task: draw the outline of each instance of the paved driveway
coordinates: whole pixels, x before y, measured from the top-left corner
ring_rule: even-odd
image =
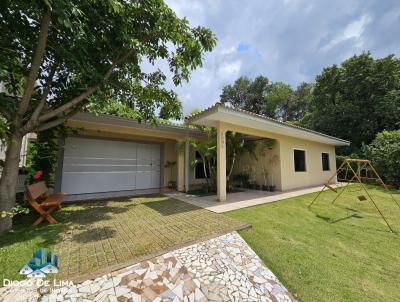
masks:
[[[184,202],[163,196],[148,196],[116,200],[89,202],[67,206],[60,213],[60,221],[65,221],[65,227],[53,249],[54,253],[58,255],[60,272],[56,278],[66,278],[78,281],[83,278],[117,269],[135,261],[162,253],[193,242],[242,228],[247,226],[236,220],[222,215],[220,215]]]

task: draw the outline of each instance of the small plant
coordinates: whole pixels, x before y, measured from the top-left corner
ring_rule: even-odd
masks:
[[[0,214],[0,218],[11,217],[11,218],[19,214],[28,214],[29,212],[29,208],[25,207],[21,205],[16,205],[8,211],[1,211]]]
[[[238,174],[237,174],[232,177],[232,179],[233,183],[237,185],[239,187],[246,188],[248,186],[249,182],[249,178],[250,178],[249,174],[243,172]]]

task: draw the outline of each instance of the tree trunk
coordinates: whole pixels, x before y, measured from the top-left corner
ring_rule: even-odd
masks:
[[[2,172],[0,182],[0,211],[9,211],[15,204],[16,194],[16,190],[18,175],[18,170],[23,135],[12,133],[7,145],[6,154],[3,171]],[[0,234],[11,229],[12,225],[12,218],[8,216],[4,218],[0,218]]]
[[[229,182],[231,174],[232,174],[235,162],[236,156],[236,152],[233,153],[233,154],[231,166],[229,172],[227,176],[227,182]]]
[[[203,169],[207,185],[207,186],[210,190],[210,186],[208,177],[206,169],[206,162],[205,158],[202,158],[203,164],[202,162],[203,168]]]

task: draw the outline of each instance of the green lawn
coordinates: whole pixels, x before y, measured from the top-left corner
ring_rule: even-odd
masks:
[[[399,233],[395,234],[389,232],[385,224],[369,201],[359,202],[355,196],[363,194],[360,192],[345,193],[334,206],[329,202],[336,195],[333,191],[325,192],[311,209],[306,208],[316,194],[310,194],[273,203],[224,213],[229,216],[252,224],[253,228],[239,232],[242,236],[299,301],[400,301],[400,209],[390,200],[389,195],[374,187],[371,191],[378,200],[377,204],[388,217],[391,224]],[[395,198],[400,201],[400,194],[396,194]]]

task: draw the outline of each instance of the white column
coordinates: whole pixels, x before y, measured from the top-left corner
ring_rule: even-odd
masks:
[[[226,201],[226,130],[218,123],[217,130],[217,196],[219,201]]]
[[[177,190],[180,191],[184,191],[184,153],[181,147],[179,142],[178,141],[176,146],[177,150]]]
[[[187,192],[189,191],[189,187],[190,165],[190,156],[189,149],[190,151],[189,141],[187,138],[185,141],[184,166],[184,186],[185,192]]]

